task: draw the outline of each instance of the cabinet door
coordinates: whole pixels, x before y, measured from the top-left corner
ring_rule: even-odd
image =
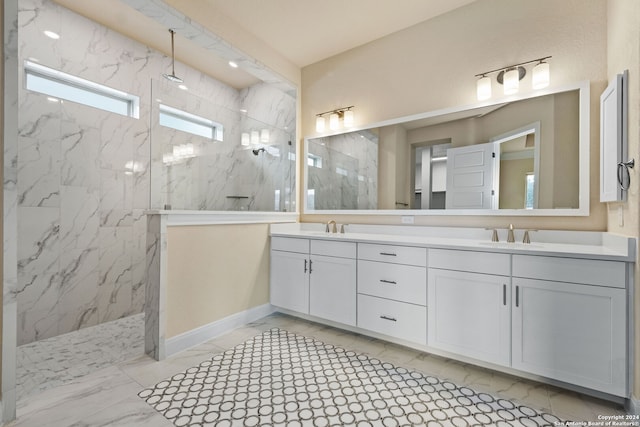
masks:
[[[313,255],[311,259],[309,313],[312,315],[349,325],[355,326],[356,322],[356,259]]]
[[[625,290],[620,289],[538,280],[513,278],[513,353],[512,366],[520,370],[594,389],[620,396],[626,396],[626,374],[627,370],[625,338],[626,331],[625,324],[626,320]]]
[[[309,314],[309,297],[308,254],[278,251],[271,251],[270,286],[270,296],[271,304],[306,314]]]
[[[508,366],[510,362],[510,277],[435,269],[429,268],[428,273],[428,345],[432,347],[500,365]]]

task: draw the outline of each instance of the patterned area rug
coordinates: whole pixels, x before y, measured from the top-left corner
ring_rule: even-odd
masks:
[[[437,426],[551,426],[560,421],[557,417],[499,398],[413,371],[313,339],[274,328],[202,363],[140,392],[139,396],[177,426],[414,426],[418,425]]]

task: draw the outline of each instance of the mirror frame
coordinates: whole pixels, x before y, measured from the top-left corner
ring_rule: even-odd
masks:
[[[396,118],[366,125],[351,128],[345,131],[310,135],[304,138],[304,156],[301,160],[304,168],[304,179],[301,212],[305,214],[336,215],[391,215],[414,216],[441,216],[445,215],[470,216],[588,216],[590,200],[590,175],[589,171],[590,137],[590,81],[582,81],[577,83],[560,86],[518,96],[505,97],[480,103],[448,108]],[[307,160],[309,139],[333,136],[358,131],[400,124],[411,121],[435,117],[483,107],[535,98],[542,96],[566,92],[578,89],[579,96],[579,207],[575,209],[467,209],[436,209],[432,210],[410,209],[367,209],[355,210],[351,209],[339,210],[332,209],[322,210],[307,208],[307,201],[308,167]]]

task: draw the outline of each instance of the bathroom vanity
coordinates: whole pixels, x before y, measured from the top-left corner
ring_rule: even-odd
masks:
[[[422,350],[522,376],[612,397],[628,397],[630,293],[635,252],[635,239],[596,232],[541,231],[533,235],[531,244],[517,243],[523,236],[516,230],[516,243],[491,242],[491,232],[483,229],[351,225],[345,234],[324,232],[323,224],[273,224],[271,228],[271,303],[284,312],[406,345]]]

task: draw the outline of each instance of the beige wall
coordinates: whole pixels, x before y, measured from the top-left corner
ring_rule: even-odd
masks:
[[[269,224],[249,224],[247,225],[223,225],[167,227],[168,251],[167,328],[166,337],[169,338],[221,319],[228,316],[269,302]]]
[[[525,201],[525,191],[526,187],[525,182],[527,173],[533,172],[534,166],[534,162],[532,158],[527,159],[507,160],[500,160],[499,209],[523,209]]]
[[[628,150],[630,158],[635,158],[637,163],[640,150],[640,3],[636,0],[609,0],[607,4],[608,30],[607,34],[608,52],[607,60],[608,68],[608,76],[610,80],[625,69],[629,69],[629,127]],[[639,209],[640,198],[639,196],[638,167],[631,170],[631,186],[626,203],[610,203],[608,207],[609,211],[608,227],[609,231],[638,238],[640,226]],[[635,311],[634,315],[635,333],[635,368],[634,383],[632,387],[634,399],[640,399],[640,345],[638,337],[640,333],[640,257],[636,260],[635,277]],[[623,225],[620,224],[619,213],[620,208],[623,212]]]
[[[344,105],[355,105],[356,125],[360,126],[417,113],[476,103],[475,74],[519,62],[550,55],[552,87],[585,80],[591,81],[591,175],[591,215],[587,217],[473,217],[415,216],[415,223],[421,225],[502,226],[509,223],[521,228],[606,230],[606,207],[599,203],[597,171],[598,160],[599,96],[607,81],[606,56],[607,1],[603,0],[542,0],[534,2],[523,0],[479,0],[454,11],[304,68],[302,72],[302,135],[313,134],[314,114]],[[330,217],[340,222],[399,224],[401,219],[396,215],[363,215],[343,217],[337,215],[301,215],[304,222],[324,221]],[[530,72],[522,82],[523,94],[530,85]],[[494,94],[500,90],[494,79]]]

